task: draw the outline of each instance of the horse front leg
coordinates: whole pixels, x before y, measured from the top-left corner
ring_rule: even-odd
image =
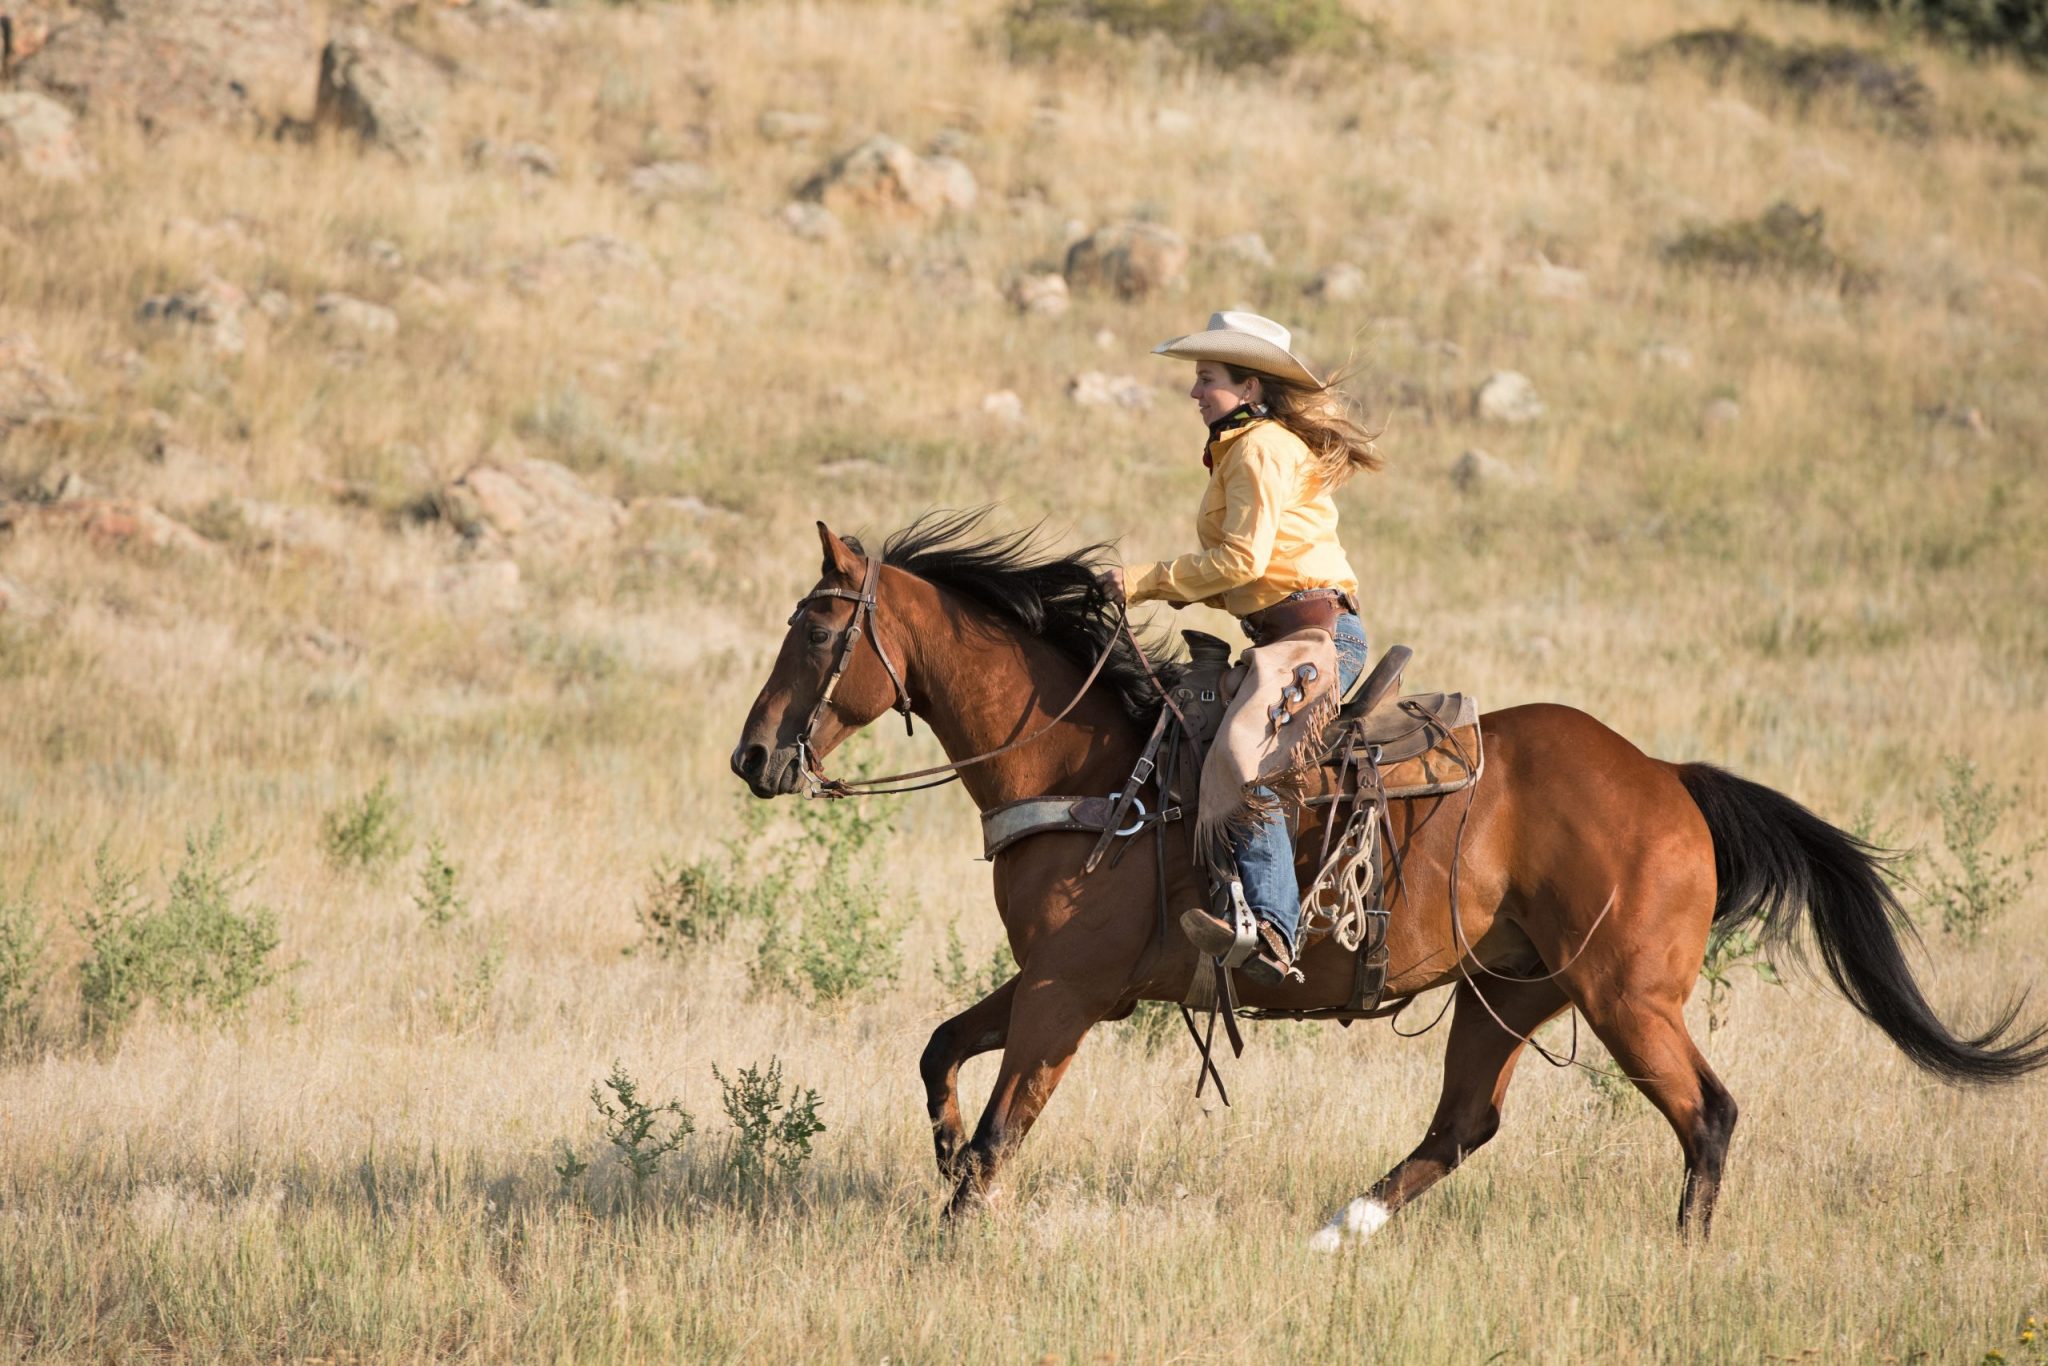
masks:
[[[1082,990],[1070,980],[1033,974],[1031,983],[1015,992],[1002,1061],[992,1093],[973,1137],[958,1161],[959,1181],[946,1213],[956,1217],[986,1200],[999,1167],[1014,1151],[1044,1108],[1089,1029],[1115,1007],[1116,995]]]
[[[983,999],[936,1027],[920,1060],[920,1074],[925,1087],[928,1113],[932,1124],[936,1160],[942,1177],[956,1182],[962,1175],[961,1156],[965,1134],[958,1103],[957,1084],[959,1069],[966,1060],[1005,1045],[1018,978],[1014,975]]]

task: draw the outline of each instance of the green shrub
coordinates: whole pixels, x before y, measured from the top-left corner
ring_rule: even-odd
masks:
[[[1735,78],[1767,101],[1787,99],[1804,111],[1818,99],[1848,99],[1891,131],[1923,136],[1931,130],[1933,96],[1910,65],[1890,63],[1879,56],[1844,44],[1781,44],[1744,26],[1683,31],[1642,50],[1630,64],[1640,69],[1669,58],[1702,69],[1714,82]]]
[[[1092,55],[1114,58],[1117,41],[1161,40],[1177,51],[1223,69],[1272,65],[1302,54],[1355,55],[1375,32],[1341,0],[1021,0],[1005,14],[1002,32],[1010,54],[1018,59],[1047,60]]]
[[[1873,15],[1922,29],[1935,36],[1977,52],[2006,51],[2035,66],[2048,66],[2048,7],[2035,0],[1819,0],[1830,7]]]
[[[665,1157],[679,1149],[694,1130],[694,1120],[675,1099],[651,1105],[640,1096],[638,1084],[616,1060],[611,1073],[601,1084],[593,1084],[589,1095],[604,1125],[604,1135],[626,1169],[634,1195],[639,1195],[646,1181],[655,1175]],[[585,1169],[570,1150],[558,1172],[566,1183]],[[670,1117],[664,1133],[664,1116]]]
[[[1996,853],[1990,848],[2006,815],[2018,801],[2017,787],[2001,791],[1977,779],[1976,764],[1959,756],[1947,758],[1948,784],[1935,800],[1943,831],[1943,858],[1928,858],[1916,865],[1924,898],[1940,913],[1942,930],[1970,943],[1978,939],[1990,923],[2014,905],[2032,882],[2033,874],[2022,862],[2044,846],[2037,840],[2016,853]]]
[[[221,1019],[241,1012],[255,992],[275,981],[283,970],[271,959],[279,943],[275,914],[263,907],[239,908],[236,904],[254,872],[250,865],[229,866],[223,862],[224,831],[218,824],[205,835],[187,837],[184,861],[170,878],[164,902],[157,906],[141,892],[141,878],[115,861],[104,844],[96,855],[88,907],[76,921],[88,951],[79,969],[83,1023],[89,1037],[104,1040],[117,1035],[144,1002],[152,1000],[177,1015]]]
[[[794,1175],[812,1156],[811,1139],[826,1127],[817,1117],[821,1097],[814,1089],[791,1086],[785,1096],[780,1061],[772,1056],[765,1072],[751,1065],[729,1079],[714,1065],[712,1070],[722,1089],[722,1105],[733,1129],[727,1164],[744,1189],[756,1188],[764,1181],[771,1164],[786,1175]]]
[[[41,995],[48,977],[45,955],[48,940],[40,925],[31,886],[24,886],[19,896],[11,897],[0,886],[0,1058],[11,1057],[32,1046],[41,1033]]]
[[[460,870],[447,859],[445,848],[440,839],[436,838],[429,842],[413,900],[430,928],[443,928],[466,914],[468,902],[466,896],[459,891]]]
[[[1762,935],[1756,926],[1711,932],[1700,975],[1707,986],[1708,1030],[1709,1039],[1727,1021],[1737,970],[1747,969],[1763,982],[1778,985],[1782,980],[1773,963],[1762,954]]]
[[[977,968],[969,964],[958,930],[958,916],[948,923],[943,957],[932,965],[933,973],[949,999],[972,1001],[987,997],[1004,984],[1016,972],[1016,964],[1007,943],[998,943],[987,961]]]
[[[748,879],[737,870],[729,845],[725,854],[717,858],[673,861],[665,857],[656,862],[635,912],[642,930],[642,944],[664,958],[674,956],[693,945],[721,940],[734,924],[745,920],[768,920],[779,898],[783,883],[777,878]]]
[[[359,798],[346,800],[325,814],[323,825],[324,847],[328,858],[336,867],[378,873],[399,857],[407,846],[403,817],[386,779],[381,779]]]
[[[899,964],[900,923],[884,914],[881,894],[865,879],[857,880],[842,867],[828,861],[810,892],[811,902],[793,928],[787,919],[772,920],[758,947],[752,973],[756,986],[783,990],[817,1004],[835,1003],[895,978]]]
[[[1874,276],[1867,268],[1829,247],[1824,238],[1824,213],[1817,208],[1808,214],[1781,200],[1756,218],[1690,226],[1663,250],[1664,259],[1680,266],[1718,269],[1731,274],[1813,278],[1827,281],[1845,292],[1862,292],[1874,286]]]

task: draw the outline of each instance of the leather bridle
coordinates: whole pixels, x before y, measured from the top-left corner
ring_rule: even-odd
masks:
[[[876,627],[877,595],[883,563],[879,556],[867,556],[861,589],[820,588],[800,599],[786,624],[794,627],[807,605],[824,598],[844,599],[855,604],[849,624],[842,630],[830,673],[796,743],[800,772],[812,787],[808,795],[818,798],[839,798],[862,795],[885,795],[939,786],[959,780],[959,771],[1015,751],[1046,735],[1072,712],[1094,685],[1115,650],[1118,631],[1128,639],[1150,677],[1152,669],[1129,626],[1127,605],[1120,605],[1118,625],[1072,699],[1041,728],[995,749],[955,762],[875,778],[835,779],[826,775],[813,745],[814,734],[863,636],[869,638],[897,693],[893,707],[905,718],[906,734],[913,734],[911,696]],[[1152,676],[1168,707],[1178,713],[1162,685]]]
[[[794,626],[809,605],[822,599],[845,599],[855,604],[847,626],[840,633],[833,662],[820,695],[797,741],[798,759],[804,775],[823,790],[833,783],[824,775],[812,743],[815,732],[842,679],[863,636],[870,640],[897,694],[893,706],[904,718],[907,736],[914,733],[911,697],[900,673],[884,646],[876,623],[877,595],[883,560],[872,555],[867,559],[862,585],[858,592],[837,588],[821,588],[805,596],[797,604],[787,624]]]

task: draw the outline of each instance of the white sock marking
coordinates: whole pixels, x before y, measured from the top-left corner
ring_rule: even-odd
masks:
[[[1311,1238],[1309,1245],[1313,1252],[1336,1252],[1347,1242],[1362,1242],[1378,1231],[1391,1217],[1391,1211],[1377,1200],[1359,1196],[1334,1214],[1322,1229]]]

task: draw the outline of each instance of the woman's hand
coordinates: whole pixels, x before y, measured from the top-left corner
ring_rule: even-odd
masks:
[[[1120,566],[1109,566],[1098,571],[1096,577],[1098,583],[1107,597],[1113,602],[1122,603],[1126,601],[1126,588],[1124,572]]]

